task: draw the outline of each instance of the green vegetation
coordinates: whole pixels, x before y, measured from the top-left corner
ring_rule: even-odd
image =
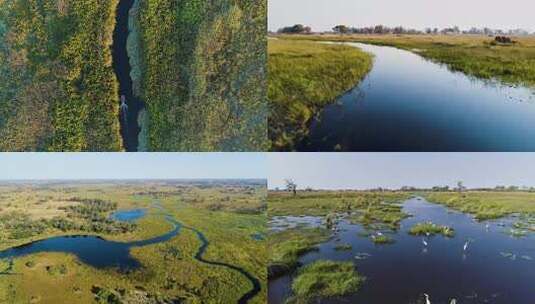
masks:
[[[356,48],[339,45],[329,45],[303,41],[275,40],[271,39],[268,43],[269,58],[268,63],[268,97],[270,105],[269,123],[269,137],[271,141],[271,149],[275,151],[282,151],[295,150],[297,144],[307,137],[309,122],[325,105],[332,102],[335,98],[356,85],[368,73],[372,65],[372,56]]]
[[[356,292],[365,279],[357,273],[352,262],[338,262],[322,260],[308,265],[299,271],[299,274],[292,284],[292,289],[296,295],[288,302],[293,303],[309,303],[314,300],[324,298],[340,296]]]
[[[298,259],[301,255],[316,249],[316,245],[327,240],[329,238],[330,234],[328,230],[319,228],[296,228],[270,234],[268,240],[269,261],[268,268],[268,274],[269,278],[274,278],[294,270],[299,266]]]
[[[409,231],[410,234],[415,235],[426,235],[433,236],[437,234],[440,234],[446,237],[452,237],[456,234],[453,228],[446,226],[442,226],[429,222],[425,222],[427,223],[419,223],[414,225]]]
[[[391,244],[395,242],[394,239],[386,235],[380,234],[382,235],[372,235],[371,238],[374,244],[380,245],[387,244]]]
[[[139,53],[129,52],[136,57],[134,76],[136,94],[147,104],[148,148],[153,151],[233,151],[237,150],[256,151],[267,149],[266,134],[267,106],[265,88],[266,38],[266,1],[231,0],[217,1],[192,0],[187,1],[146,0],[137,2],[138,10],[130,24],[136,35],[129,43],[131,50],[140,49]]]
[[[293,39],[300,39],[324,41],[338,41],[370,43],[371,44],[392,46],[414,52],[424,57],[440,63],[446,64],[450,69],[463,72],[469,75],[484,79],[491,79],[495,78],[506,84],[517,85],[535,86],[535,39],[531,37],[513,37],[515,43],[511,44],[497,43],[493,37],[469,35],[356,35],[333,36],[326,35],[322,36],[298,36]]]
[[[16,227],[0,227],[0,250],[39,239],[62,235],[89,234],[120,242],[142,240],[162,235],[171,229],[171,225],[162,218],[167,213],[184,226],[178,235],[166,242],[131,249],[130,254],[144,266],[124,273],[112,268],[95,268],[85,264],[73,255],[62,253],[43,252],[13,259],[12,270],[7,260],[0,260],[0,272],[6,271],[12,275],[2,276],[0,283],[0,302],[15,303],[112,303],[168,303],[175,301],[186,303],[211,303],[214,299],[222,303],[233,303],[252,288],[251,283],[240,273],[229,268],[206,264],[194,258],[202,244],[198,235],[187,227],[192,227],[202,232],[210,242],[203,256],[206,260],[225,263],[242,268],[260,281],[263,290],[249,302],[258,304],[267,302],[267,262],[266,241],[251,238],[254,233],[266,234],[265,197],[266,193],[265,184],[250,181],[214,182],[145,181],[141,182],[121,182],[85,183],[34,185],[16,184],[0,185],[0,216],[8,216],[14,213],[21,214],[31,222],[44,223],[56,218],[84,224],[89,219],[98,221],[116,209],[147,209],[147,215],[135,223],[135,230],[121,231],[81,232],[65,226],[65,231],[47,225],[39,234],[35,231],[30,235],[21,235],[19,239],[11,239]],[[216,201],[224,202],[217,211],[209,207]]]
[[[117,151],[123,149],[119,132],[117,82],[113,72],[110,47],[114,27],[116,0],[102,2],[71,0],[45,1],[29,0],[18,0],[8,1],[0,0],[0,127],[0,151]]]
[[[535,193],[525,192],[517,192],[485,191],[471,191],[462,193],[452,192],[429,192],[424,195],[428,201],[445,205],[456,210],[474,215],[476,219],[481,220],[500,218],[515,213],[520,213],[526,215],[535,215]]]
[[[340,244],[336,245],[335,250],[340,251],[345,251],[350,250],[352,249],[352,245],[348,243],[343,243],[345,244]]]

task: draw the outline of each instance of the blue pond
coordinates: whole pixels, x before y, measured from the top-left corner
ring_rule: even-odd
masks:
[[[114,220],[121,221],[125,221],[130,222],[135,221],[145,216],[147,211],[146,209],[133,209],[131,210],[123,210],[117,211],[111,214],[110,218]]]
[[[77,256],[80,261],[97,268],[104,268],[113,267],[118,268],[121,272],[138,268],[142,265],[129,254],[132,247],[140,247],[168,241],[179,233],[181,225],[169,216],[165,219],[174,226],[172,230],[160,236],[144,240],[128,242],[121,242],[106,240],[97,236],[71,236],[55,237],[30,243],[25,245],[11,248],[0,252],[0,259],[10,259],[42,252],[57,252],[73,254]]]

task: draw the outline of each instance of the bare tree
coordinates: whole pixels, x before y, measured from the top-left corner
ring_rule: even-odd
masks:
[[[285,182],[287,191],[293,193],[294,196],[296,196],[297,192],[297,184],[291,179],[286,179]]]

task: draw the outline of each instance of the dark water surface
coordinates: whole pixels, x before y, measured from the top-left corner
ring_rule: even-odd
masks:
[[[71,236],[55,237],[34,242],[20,246],[11,248],[0,252],[0,259],[10,259],[42,252],[57,252],[73,254],[81,261],[96,268],[102,268],[115,267],[122,271],[132,270],[141,267],[141,263],[130,255],[131,248],[136,247],[141,247],[168,241],[179,233],[181,225],[170,217],[166,217],[167,221],[174,225],[173,229],[169,232],[160,236],[151,239],[129,242],[121,242],[106,240],[97,236]]]
[[[325,259],[354,262],[358,272],[368,278],[357,293],[338,299],[323,299],[320,303],[359,303],[392,304],[424,303],[423,293],[428,293],[433,304],[449,304],[452,298],[463,304],[488,303],[492,304],[535,303],[535,235],[531,234],[523,238],[514,238],[504,233],[503,220],[479,223],[474,221],[472,217],[461,213],[450,211],[442,206],[428,203],[424,200],[412,199],[405,202],[404,211],[414,216],[403,221],[400,231],[389,235],[397,241],[390,245],[374,245],[370,239],[357,235],[365,230],[360,226],[343,221],[338,226],[342,229],[331,240],[319,246],[319,251],[309,253],[301,258],[301,262],[307,264],[319,259]],[[441,236],[427,237],[428,246],[423,246],[422,237],[408,235],[408,231],[413,224],[431,220],[436,224],[452,226],[456,232],[455,238],[446,238]],[[269,281],[269,304],[282,303],[291,293],[292,275]],[[336,251],[334,246],[349,242],[353,247],[351,251]],[[465,253],[462,249],[467,239],[473,240]],[[354,259],[359,253],[370,254],[367,259]],[[281,224],[282,218],[277,218],[271,225]],[[312,226],[318,226],[317,221],[312,221]]]
[[[300,151],[440,151],[535,151],[535,90],[521,87],[515,88],[475,79],[461,73],[449,71],[446,67],[429,61],[413,53],[391,47],[377,46],[355,43],[347,43],[375,55],[373,69],[360,84],[352,90],[339,98],[336,102],[325,107],[317,120],[312,122],[311,127],[310,138],[299,147]]]
[[[134,0],[120,0],[116,13],[116,27],[114,31],[112,51],[113,59],[113,67],[119,83],[119,96],[125,96],[128,107],[128,111],[125,120],[123,117],[119,117],[121,124],[121,132],[126,150],[130,152],[138,151],[138,136],[140,129],[137,119],[139,113],[144,107],[144,103],[133,95],[132,82],[130,75],[131,68],[127,51],[127,40],[129,32],[128,27],[129,11],[134,4]]]

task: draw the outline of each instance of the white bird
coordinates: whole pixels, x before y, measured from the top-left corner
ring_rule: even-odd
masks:
[[[470,243],[470,242],[471,241],[467,240],[464,245],[463,247],[463,251],[466,251],[467,250]]]
[[[428,244],[426,240],[424,239],[422,239],[422,242],[424,246],[428,246]]]
[[[457,304],[457,303],[456,299],[452,299],[450,302],[450,304]]]
[[[426,299],[426,304],[431,304],[430,300],[429,299],[429,295],[425,293],[424,294],[424,295]]]
[[[378,237],[379,236],[380,236],[384,235],[380,232],[377,232]]]

